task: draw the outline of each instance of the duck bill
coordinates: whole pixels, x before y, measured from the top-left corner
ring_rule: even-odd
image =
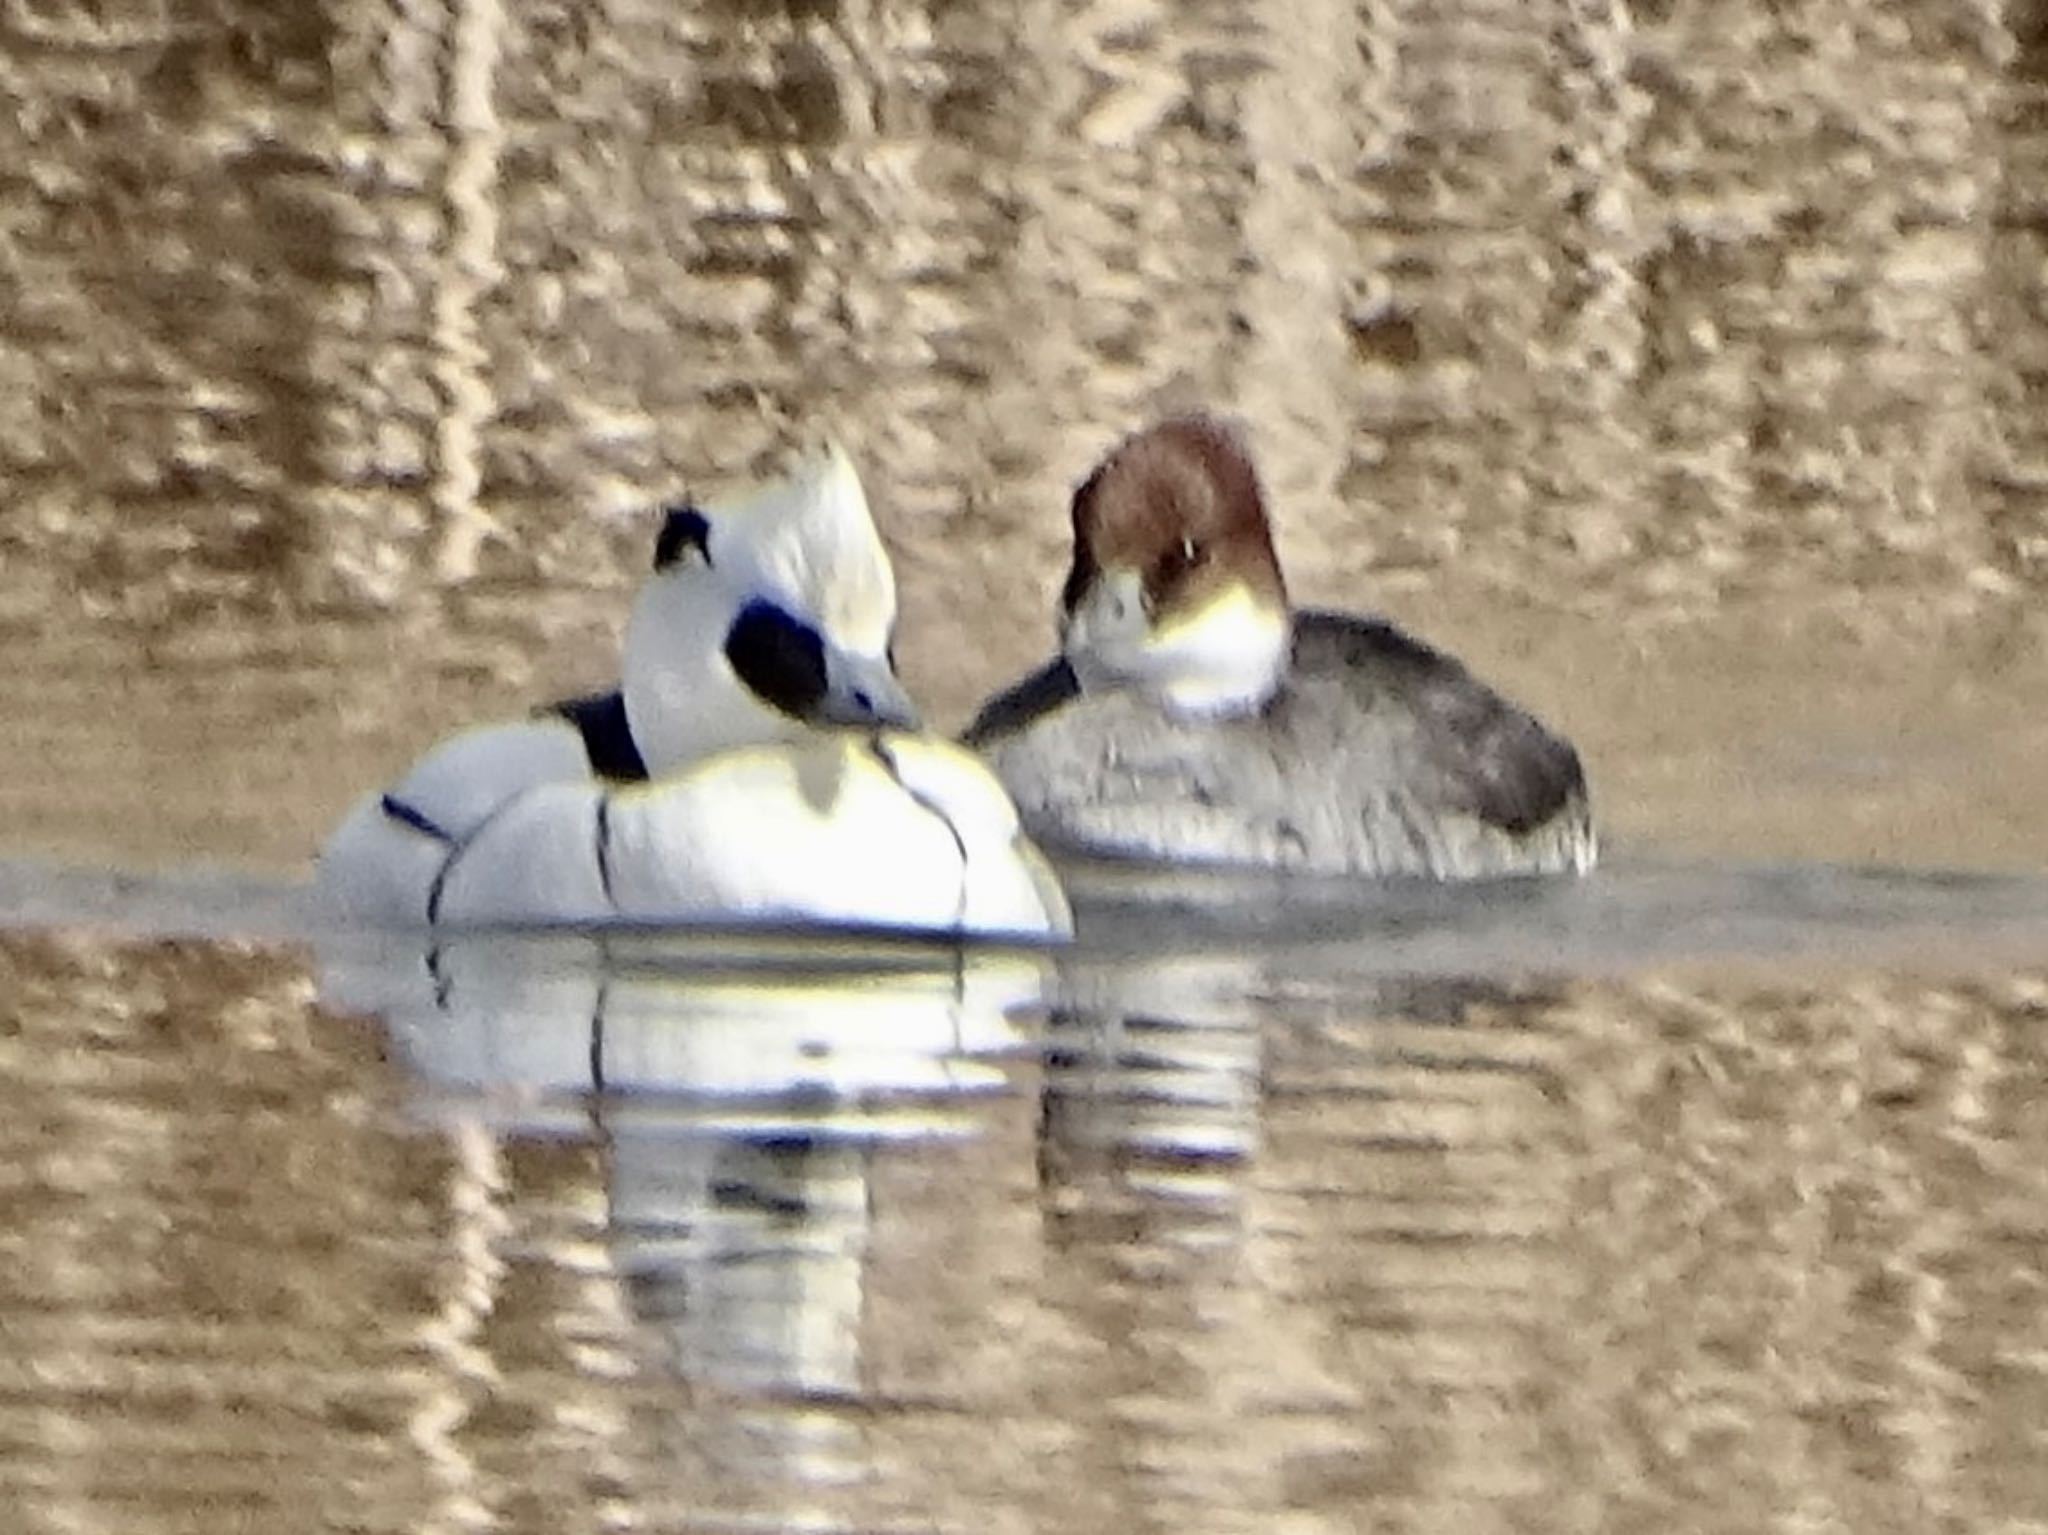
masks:
[[[887,728],[914,732],[921,728],[921,716],[887,661],[834,652],[828,665],[829,686],[817,710],[816,723],[863,728]]]

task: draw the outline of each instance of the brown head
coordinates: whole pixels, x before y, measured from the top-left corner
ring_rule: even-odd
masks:
[[[1160,422],[1124,439],[1077,490],[1072,500],[1073,560],[1062,594],[1062,610],[1069,615],[1102,570],[1119,569],[1138,573],[1149,609],[1159,615],[1199,608],[1227,581],[1240,581],[1258,596],[1285,607],[1286,595],[1256,471],[1238,432],[1211,416],[1187,415]]]
[[[1061,631],[1066,653],[1084,687],[1138,686],[1174,708],[1198,712],[1226,712],[1256,705],[1270,693],[1284,665],[1288,634],[1287,599],[1255,468],[1237,431],[1212,418],[1193,414],[1164,421],[1124,439],[1090,475],[1073,497],[1074,558],[1061,597]]]

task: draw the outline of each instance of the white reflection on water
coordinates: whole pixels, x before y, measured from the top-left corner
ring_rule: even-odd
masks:
[[[1001,1085],[1002,1072],[980,1059],[1024,1043],[1011,1015],[1038,1002],[1044,985],[1044,959],[1027,951],[968,951],[638,934],[485,934],[429,940],[414,935],[358,936],[323,942],[322,995],[329,1006],[383,1017],[407,1061],[435,1087],[514,1100],[545,1116],[549,1104],[594,1092],[638,1104],[665,1097],[728,1101],[746,1124],[760,1124],[777,1098],[833,1103],[867,1094],[943,1093]]]
[[[976,1135],[986,1095],[1023,1083],[1039,1092],[1037,1183],[1051,1220],[1074,1232],[1149,1204],[1148,1230],[1203,1229],[1230,1239],[1240,1172],[1255,1148],[1259,1101],[1258,997],[1268,982],[1256,957],[1203,953],[1059,968],[1042,952],[640,933],[331,938],[321,945],[323,1002],[381,1017],[431,1116],[459,1137],[593,1135],[603,1153],[609,1266],[665,1371],[687,1386],[724,1393],[731,1409],[696,1425],[694,1448],[737,1475],[822,1485],[866,1476],[858,1416],[838,1409],[864,1396],[863,1343],[880,1155],[893,1144]]]
[[[381,1016],[441,1122],[511,1136],[590,1132],[604,1149],[610,1263],[630,1305],[678,1379],[737,1397],[696,1448],[739,1474],[831,1483],[862,1474],[858,1427],[828,1408],[861,1392],[861,1324],[873,1205],[870,1177],[878,1146],[973,1132],[964,1105],[1008,1082],[998,1061],[1028,1047],[1048,978],[1046,957],[1030,952],[641,934],[337,938],[322,945],[322,997],[329,1006]]]
[[[859,1399],[878,1154],[900,1142],[975,1135],[984,1125],[973,1105],[1018,1084],[1037,1091],[1035,1183],[1051,1235],[1063,1244],[1113,1229],[1219,1252],[1240,1242],[1243,1174],[1257,1154],[1262,1092],[1262,1028],[1287,1015],[1282,1000],[1304,977],[1262,949],[1160,945],[1150,958],[642,933],[331,939],[322,945],[324,1001],[381,1017],[437,1120],[502,1136],[594,1134],[604,1153],[609,1263],[633,1311],[679,1381],[732,1394],[731,1410],[698,1431],[697,1448],[739,1473],[818,1484],[862,1475],[857,1420],[831,1408]],[[1354,981],[1341,990],[1345,1009],[1461,1012],[1476,984],[1459,978]]]

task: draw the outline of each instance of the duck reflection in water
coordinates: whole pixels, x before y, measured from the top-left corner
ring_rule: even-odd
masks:
[[[368,948],[335,942],[323,957],[326,1001],[381,1016],[435,1119],[506,1140],[594,1135],[604,1187],[606,1274],[660,1372],[711,1392],[718,1411],[686,1412],[691,1449],[742,1476],[814,1484],[860,1473],[859,1403],[893,1367],[874,1358],[873,1299],[904,1287],[886,1277],[914,1249],[920,1307],[959,1288],[978,1309],[1009,1265],[1037,1266],[1056,1252],[1051,1303],[1099,1323],[1101,1285],[1142,1259],[1152,1308],[1165,1316],[1227,1278],[1249,1230],[1273,1059],[1297,1082],[1322,1018],[1425,1010],[1450,1022],[1490,986],[1445,981],[1352,983],[1336,994],[1309,972],[1182,911],[1165,945],[1152,910],[1149,945],[1059,952],[831,944],[817,939],[616,933],[373,939]],[[984,1139],[959,1173],[998,1185],[948,1202],[941,1232],[913,1232],[875,1178],[929,1155],[932,1141]],[[1036,1097],[1036,1136],[1027,1144],[986,1138],[1005,1122],[1024,1132],[1017,1093]],[[935,1364],[934,1388],[972,1395]],[[934,1256],[951,1254],[959,1273],[931,1272]]]
[[[1333,1022],[1372,1030],[1377,1023],[1459,1027],[1477,1007],[1522,1005],[1530,994],[1522,966],[1487,974],[1462,974],[1457,963],[1488,941],[1489,923],[1526,917],[1575,887],[1538,880],[1361,882],[1269,871],[1129,863],[1115,859],[1060,866],[1086,921],[1087,943],[1058,955],[1059,985],[1048,997],[1038,1149],[1039,1177],[1049,1213],[1079,1241],[1101,1231],[1166,1233],[1180,1225],[1235,1218],[1270,1110],[1267,1098],[1276,1059],[1284,1071]]]
[[[836,1480],[858,1467],[859,1431],[841,1416],[790,1407],[850,1399],[860,1390],[864,1285],[871,1254],[871,1172],[881,1146],[971,1135],[971,1102],[1007,1084],[999,1059],[1028,1048],[1046,978],[1042,953],[799,939],[614,934],[468,935],[432,943],[385,937],[331,944],[323,955],[323,999],[329,1006],[382,1017],[435,1122],[483,1127],[502,1139],[594,1133],[603,1155],[610,1268],[621,1292],[667,1372],[745,1403],[707,1432],[692,1427],[693,1449],[752,1479],[769,1472],[802,1482]]]

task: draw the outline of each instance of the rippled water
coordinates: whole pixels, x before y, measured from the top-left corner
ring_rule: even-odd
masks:
[[[349,799],[459,720],[506,715],[607,672],[606,604],[577,599],[562,624],[420,643],[374,625],[17,635],[0,701],[0,1503],[24,1531],[882,1530],[2031,1529],[2048,1503],[2048,1043],[2048,847],[2039,769],[2048,642],[2028,628],[1984,650],[1874,623],[1861,638],[1784,613],[1691,635],[1473,607],[1420,615],[1582,741],[1612,855],[1590,881],[1442,889],[1073,869],[1082,943],[1043,955],[644,935],[460,942],[436,951],[329,930],[305,899],[304,860]],[[911,652],[953,718],[987,681]]]
[[[1083,945],[1058,955],[651,934],[412,941],[321,931],[294,885],[250,877],[113,878],[14,863],[0,873],[0,914],[49,926],[0,940],[0,1164],[11,1169],[0,1232],[0,1481],[26,1529],[863,1529],[2025,1528],[2047,1504],[2048,978],[2008,968],[2048,940],[2048,881],[1861,871],[1624,867],[1579,886],[1359,893],[1082,872]]]
[[[0,373],[0,1531],[1395,1531],[2048,1531],[2048,669],[2041,7],[1885,3],[1178,5],[223,4],[12,6],[0,21]],[[1119,432],[1196,400],[1248,416],[1298,598],[1388,608],[1579,741],[1613,861],[1586,885],[1445,891],[1083,876],[1084,941],[1055,956],[564,935],[423,949],[325,930],[294,881],[346,802],[452,728],[600,682],[656,501],[731,485],[798,429],[830,423],[854,446],[900,577],[906,678],[941,727],[1044,654],[1074,481]]]

